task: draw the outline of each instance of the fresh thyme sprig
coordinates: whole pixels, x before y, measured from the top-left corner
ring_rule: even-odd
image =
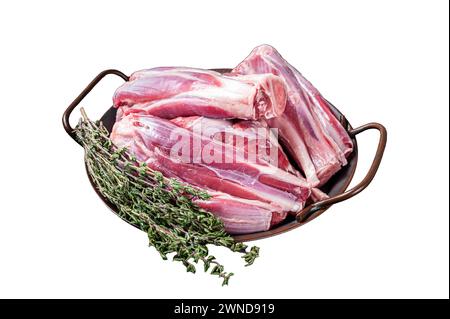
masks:
[[[154,247],[160,254],[162,258],[166,260],[168,254],[174,253],[173,260],[182,262],[188,272],[196,273],[195,264],[202,260],[205,273],[212,267],[211,274],[216,275],[223,279],[223,285],[227,285],[233,272],[225,272],[224,267],[209,252],[207,244],[226,247],[232,251],[242,253],[247,266],[252,264],[259,255],[259,248],[253,246],[250,250],[246,244],[236,242],[224,229],[223,223],[211,213],[199,208],[192,200],[197,198],[202,199],[208,199],[209,195],[203,191],[174,179],[165,178],[160,172],[151,169],[128,153],[125,148],[117,148],[109,138],[108,132],[100,122],[94,122],[90,120],[82,108],[82,118],[75,130],[77,139],[85,149],[85,161],[90,175],[100,193],[116,206],[119,216],[147,233],[149,241],[149,245]]]

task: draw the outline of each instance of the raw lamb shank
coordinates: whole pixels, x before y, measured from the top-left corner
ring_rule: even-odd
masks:
[[[316,185],[322,185],[342,167],[347,164],[346,158],[352,151],[353,145],[349,135],[332,113],[327,102],[313,85],[307,80],[272,47],[268,45],[262,45],[255,48],[246,59],[233,69],[232,74],[238,75],[259,74],[271,73],[282,78],[285,83],[288,97],[285,112],[280,116],[269,120],[269,125],[278,129],[286,148],[291,154],[310,182]]]
[[[307,181],[268,163],[263,161],[252,163],[241,157],[241,150],[230,144],[224,143],[181,127],[170,121],[149,115],[135,114],[130,114],[116,123],[111,134],[112,141],[119,147],[125,147],[141,161],[146,162],[149,167],[162,173],[167,177],[177,178],[183,181],[211,192],[213,196],[210,201],[198,202],[201,207],[215,207],[212,213],[231,214],[241,214],[242,221],[248,219],[244,215],[251,211],[253,217],[259,211],[265,217],[271,212],[270,222],[258,223],[260,228],[264,224],[263,228],[256,229],[256,224],[254,231],[267,230],[270,226],[284,219],[287,212],[297,212],[302,209],[306,201],[311,194],[311,186]],[[220,204],[225,200],[231,201],[236,204],[248,207],[244,210],[232,212],[234,205],[225,205],[219,209]],[[247,229],[252,224],[245,222]],[[224,193],[231,196],[217,196]],[[215,160],[211,160],[209,156],[213,156]],[[247,155],[244,150],[243,155]]]
[[[187,116],[200,115],[215,118],[234,118],[255,120],[262,118],[269,119],[280,115],[284,110],[286,103],[286,95],[284,83],[280,78],[270,74],[247,75],[228,77],[214,71],[182,67],[161,67],[152,69],[144,70],[133,73],[128,81],[118,88],[113,98],[114,106],[120,107],[119,118],[130,113],[142,113],[170,119],[180,116]]]

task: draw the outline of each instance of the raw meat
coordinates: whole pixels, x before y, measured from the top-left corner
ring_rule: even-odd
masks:
[[[307,179],[314,185],[322,185],[343,166],[347,164],[346,157],[352,152],[353,144],[347,132],[331,112],[328,103],[313,86],[272,47],[267,45],[263,45],[254,49],[246,59],[233,69],[232,74],[260,74],[271,73],[280,77],[285,81],[288,98],[285,111],[280,117],[274,118],[268,121],[269,125],[278,129],[287,149],[292,155],[305,174]]]
[[[200,115],[215,118],[233,118],[248,119],[271,118],[276,117],[283,113],[286,103],[286,93],[283,81],[273,74],[251,75],[228,77],[213,71],[182,67],[162,67],[134,72],[129,80],[116,90],[114,97],[114,106],[121,108],[118,114],[119,118],[131,113],[142,113],[170,119],[180,116]]]
[[[249,152],[254,153],[257,158],[258,162],[267,162],[295,175],[299,178],[304,179],[301,175],[290,163],[281,146],[278,142],[278,138],[273,133],[265,121],[243,121],[245,120],[234,121],[208,118],[196,116],[190,117],[180,117],[170,120],[179,126],[202,134],[213,139],[235,146],[247,153],[247,157],[250,156]],[[317,188],[311,188],[311,198],[313,203],[330,197]],[[274,158],[274,154],[279,155]]]
[[[213,213],[223,221],[226,231],[231,234],[242,234],[251,233],[268,230],[272,226],[280,222],[285,219],[287,213],[279,212],[280,208],[269,204],[254,200],[248,200],[232,196],[224,193],[214,192],[209,191],[211,198],[206,200],[193,200],[197,205],[202,208]]]
[[[242,152],[247,154],[247,159],[260,162],[266,162],[297,176],[298,172],[292,166],[283,150],[279,144],[277,135],[270,129],[265,121],[244,121],[246,120],[235,121],[215,119],[197,116],[191,117],[179,117],[170,121],[181,127],[197,132],[224,143],[232,145],[244,151]]]
[[[267,163],[251,163],[242,158],[234,146],[217,141],[182,128],[167,120],[147,115],[131,114],[115,123],[111,136],[112,141],[119,147],[124,146],[140,160],[146,162],[151,168],[162,172],[165,176],[178,178],[190,184],[207,189],[223,192],[238,197],[251,200],[257,200],[281,207],[281,211],[286,212],[291,211],[296,212],[300,210],[311,193],[311,185],[306,181]]]

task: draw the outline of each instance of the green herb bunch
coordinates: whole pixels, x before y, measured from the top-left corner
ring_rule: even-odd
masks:
[[[195,273],[196,269],[195,264],[202,260],[205,273],[212,267],[211,274],[216,275],[223,279],[223,285],[227,285],[233,273],[225,272],[224,268],[208,250],[208,244],[226,247],[232,251],[242,253],[247,266],[252,264],[259,255],[259,247],[249,247],[242,243],[235,242],[233,238],[225,232],[223,223],[211,213],[200,208],[193,203],[193,199],[208,199],[209,195],[203,191],[174,179],[165,178],[160,172],[151,169],[128,153],[125,148],[117,148],[109,138],[108,132],[102,123],[90,121],[82,108],[83,117],[75,129],[76,138],[85,150],[85,160],[90,177],[102,195],[116,206],[119,216],[147,233],[150,245],[156,249],[165,261],[168,254],[174,253],[173,260],[180,261],[185,266],[187,271]]]

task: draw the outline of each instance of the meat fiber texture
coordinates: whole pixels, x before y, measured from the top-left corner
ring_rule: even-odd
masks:
[[[281,145],[279,144],[277,131],[271,129],[264,120],[256,121],[252,121],[240,120],[234,121],[223,119],[214,119],[196,116],[190,117],[180,117],[170,120],[174,123],[179,126],[205,135],[220,142],[235,146],[237,150],[241,150],[245,153],[240,154],[247,160],[259,162],[267,162],[278,167],[283,170],[292,174],[303,180],[305,178],[291,164]],[[311,188],[311,199],[315,202],[329,197],[318,188]]]
[[[181,116],[188,116],[199,115],[214,118],[234,118],[255,120],[262,118],[267,119],[277,117],[283,113],[287,98],[284,83],[280,78],[270,74],[241,75],[229,77],[213,71],[182,67],[162,67],[134,72],[129,80],[116,90],[113,100],[116,107],[120,107],[119,118],[130,113],[138,113],[147,114],[169,119]]]
[[[232,74],[242,75],[271,73],[281,77],[285,83],[288,97],[285,111],[281,116],[270,119],[268,122],[271,127],[278,128],[286,148],[301,168],[309,181],[314,185],[322,185],[342,167],[348,163],[346,157],[353,151],[353,144],[347,132],[332,113],[328,103],[311,83],[303,77],[301,73],[292,66],[272,47],[268,45],[262,45],[255,48],[246,59],[233,69]]]
[[[234,145],[220,142],[215,139],[179,126],[168,120],[149,115],[139,114],[130,114],[115,123],[111,136],[113,143],[119,147],[125,147],[141,161],[145,161],[150,168],[159,171],[165,176],[175,178],[206,190],[212,195],[211,199],[197,202],[201,208],[209,209],[223,220],[227,231],[231,233],[246,233],[267,230],[271,226],[285,218],[287,212],[297,212],[303,208],[306,201],[311,194],[311,185],[304,179],[283,170],[262,160],[253,163],[245,159],[248,155],[247,150],[237,149]]]
[[[261,162],[267,162],[295,175],[301,176],[291,164],[287,156],[278,141],[278,137],[277,132],[271,130],[265,121],[249,121],[241,120],[235,121],[223,119],[215,119],[198,116],[180,117],[170,120],[177,125],[190,130],[200,132],[209,137],[220,142],[232,145],[246,153],[250,157],[246,160]]]

